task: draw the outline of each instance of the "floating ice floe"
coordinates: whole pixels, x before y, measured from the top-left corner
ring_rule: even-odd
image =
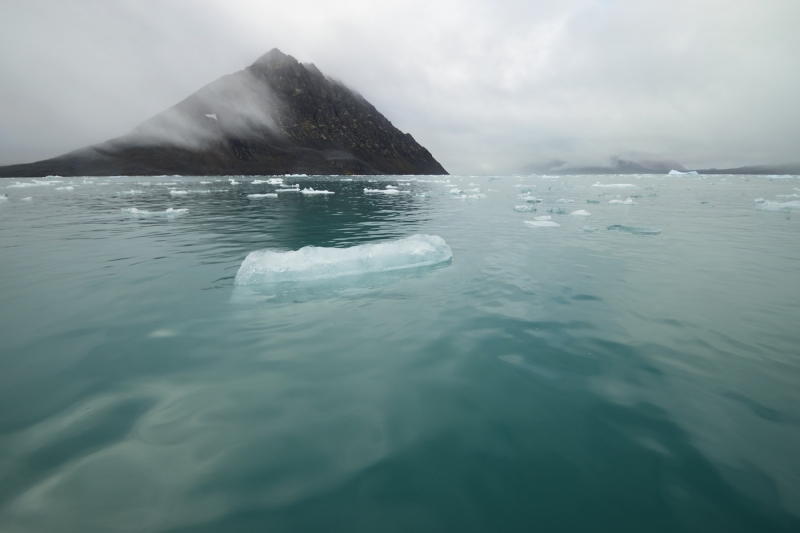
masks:
[[[393,241],[359,245],[347,248],[332,248],[308,246],[296,251],[278,252],[267,250],[254,251],[248,254],[237,273],[234,281],[235,285],[250,285],[291,281],[308,281],[429,266],[450,260],[453,252],[443,239],[437,236],[420,234]]]
[[[188,213],[188,209],[184,208],[176,209],[172,208],[168,208],[164,211],[152,211],[142,210],[135,208],[123,208],[121,211],[137,218],[141,218],[159,216],[165,216],[169,218],[180,216]]]
[[[230,185],[237,185],[241,183],[234,180],[236,179],[230,178],[229,177],[229,181]]]
[[[406,194],[410,194],[410,191],[402,191],[395,188],[388,188],[388,185],[386,189],[376,189],[364,188],[363,190],[365,194],[384,194],[391,195]]]
[[[457,188],[453,188],[449,191],[451,195],[452,194],[460,194],[463,192],[459,189]]]
[[[770,211],[789,211],[800,210],[800,199],[795,201],[781,202],[766,201],[758,205],[757,209],[761,210]]]
[[[8,200],[8,196],[5,194],[0,194],[0,201],[6,201]]]
[[[552,208],[548,209],[548,212],[553,214],[562,215],[567,214],[567,210],[562,208],[556,207],[557,208]]]
[[[598,228],[593,226],[586,225],[582,228],[584,232],[594,232],[598,231]]]
[[[272,185],[284,185],[284,179],[282,178],[270,178],[266,180],[266,183]]]
[[[33,180],[30,182],[16,182],[13,184],[7,186],[7,188],[25,188],[46,186],[50,186],[54,185],[58,183],[64,183],[60,180],[53,180],[45,181],[37,180]]]
[[[130,195],[143,194],[143,191],[139,190],[128,190],[124,191],[121,191],[120,194],[125,195]]]
[[[695,171],[691,171],[683,172],[672,169],[668,174],[669,175],[697,175],[699,174]]]
[[[58,187],[54,190],[63,191],[73,191],[75,187],[71,186],[65,186],[63,187]]]
[[[533,226],[540,227],[561,227],[561,225],[555,222],[548,220],[536,220],[530,221],[526,220],[525,223]]]
[[[634,184],[624,183],[604,184],[597,182],[591,186],[593,187],[602,188],[635,188],[636,186]]]
[[[598,204],[601,203],[597,200],[587,199],[586,202],[588,204]]]
[[[609,204],[632,205],[634,205],[637,203],[630,198],[625,199],[627,200],[623,200],[613,199],[608,201]]]
[[[572,211],[569,215],[578,216],[591,216],[591,213],[585,210],[581,209],[581,210]]]
[[[390,184],[388,185],[386,185],[385,189],[398,189],[398,187]]]
[[[800,194],[793,193],[795,194],[779,194],[775,196],[778,198],[800,198]]]
[[[754,201],[756,203],[764,203],[765,201],[766,200],[762,197],[758,197],[760,198],[755,198]]]
[[[522,194],[524,195],[519,195],[518,198],[528,203],[540,203],[543,201],[542,200],[534,196],[526,194]]]
[[[570,204],[575,202],[571,199],[562,199],[564,198],[556,200],[556,203],[561,204]]]
[[[538,210],[532,205],[527,204],[525,205],[518,205],[514,206],[514,211],[519,212],[535,212]]]
[[[201,181],[198,183],[206,185],[208,184],[212,184],[214,182],[210,181]]]
[[[308,188],[302,189],[300,192],[305,195],[326,195],[335,194],[334,192],[325,190],[316,190],[312,188]]]
[[[255,199],[270,198],[277,198],[279,194],[273,193],[264,193],[262,194],[249,194],[248,193],[247,198]]]
[[[606,226],[608,230],[616,231],[633,234],[640,235],[651,235],[660,234],[661,230],[657,228],[646,226],[632,226],[620,225],[615,225]]]
[[[294,187],[286,188],[281,188],[274,190],[278,193],[285,192],[301,192],[299,186],[292,186]]]
[[[218,120],[216,113],[207,113],[209,114],[204,114],[204,116],[214,120]]]
[[[179,196],[188,195],[188,191],[186,190],[170,190],[170,194],[173,196]]]
[[[308,177],[308,175],[306,174],[286,174],[283,176],[288,177],[296,177],[294,178],[301,177]]]

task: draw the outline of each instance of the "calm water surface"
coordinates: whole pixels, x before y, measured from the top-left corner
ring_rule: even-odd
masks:
[[[800,531],[800,211],[760,211],[753,200],[796,201],[800,179],[750,176],[566,176],[559,178],[499,176],[434,178],[285,178],[286,183],[336,192],[322,197],[280,192],[278,198],[248,199],[247,194],[272,192],[277,187],[244,178],[78,178],[47,185],[31,180],[4,180],[0,205],[0,531],[17,532],[486,531]],[[439,267],[277,287],[238,287],[232,282],[245,256],[256,249],[293,250],[309,245],[339,248],[421,234],[441,235],[453,250],[453,260]],[[661,234],[641,235],[605,229],[613,225],[660,228]],[[548,214],[561,227],[536,227],[524,222]],[[391,183],[410,194],[363,194]],[[516,205],[531,205],[537,212],[515,212]],[[634,205],[608,204],[633,196]],[[543,201],[525,204],[525,193]],[[567,214],[583,208],[589,217]]]

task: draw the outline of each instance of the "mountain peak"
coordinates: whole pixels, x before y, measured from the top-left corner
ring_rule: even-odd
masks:
[[[254,62],[252,66],[259,66],[275,64],[292,63],[297,63],[297,60],[291,56],[283,53],[277,48],[273,48],[273,49],[261,56]]]

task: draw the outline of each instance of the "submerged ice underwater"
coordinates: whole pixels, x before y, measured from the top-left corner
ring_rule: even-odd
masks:
[[[800,179],[794,176],[575,176],[458,177],[142,177],[11,179],[0,182],[0,325],[0,531],[94,531],[800,531],[800,283]]]

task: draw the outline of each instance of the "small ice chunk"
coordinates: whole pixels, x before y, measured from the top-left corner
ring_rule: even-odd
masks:
[[[598,228],[593,226],[586,225],[582,228],[584,232],[594,232],[598,231]]]
[[[591,216],[591,213],[585,210],[581,209],[581,210],[572,211],[569,215],[578,216]]]
[[[300,192],[305,195],[326,195],[335,194],[334,192],[325,190],[316,190],[312,188],[308,188],[302,189]]]
[[[534,220],[539,221],[545,221],[550,220],[553,218],[549,215],[544,215],[540,216],[534,217]]]
[[[399,188],[393,185],[390,184],[385,186],[386,189],[397,189]]]
[[[799,194],[793,193],[795,194],[779,194],[775,196],[778,198],[796,198],[800,197],[800,194]]]
[[[635,188],[636,186],[634,184],[624,183],[604,184],[597,182],[591,186],[593,187],[602,188]]]
[[[281,188],[274,190],[278,193],[283,192],[301,192],[299,188],[300,187],[294,187],[290,188]]]
[[[760,198],[755,198],[754,201],[756,203],[764,203],[765,201],[766,200],[762,197],[758,197]]]
[[[266,180],[266,183],[272,185],[284,185],[284,179],[282,178],[270,178]]]
[[[186,190],[170,190],[170,194],[173,196],[179,196],[188,195],[188,191]]]
[[[283,176],[288,177],[308,177],[308,175],[306,174],[286,174]]]
[[[214,182],[208,181],[201,181],[198,183],[203,184],[211,184]]]
[[[276,198],[279,196],[275,193],[264,193],[262,194],[249,194],[248,193],[247,198],[255,199],[270,198]]]
[[[547,220],[541,220],[527,221],[526,219],[525,223],[533,226],[540,227],[561,227],[561,225],[555,222]]]
[[[363,190],[365,194],[378,194],[397,195],[402,193],[409,194],[411,191],[401,191],[396,188],[390,189],[389,188],[385,189],[376,189],[364,188]]]
[[[306,281],[429,266],[451,260],[452,250],[440,236],[419,234],[397,240],[359,245],[347,248],[335,248],[308,246],[296,251],[279,252],[268,250],[255,251],[248,254],[237,273],[234,281],[234,285],[247,285],[293,281]]]
[[[670,175],[696,175],[699,174],[695,171],[682,172],[673,169],[667,174]]]
[[[514,211],[521,212],[535,212],[538,210],[532,205],[527,204],[525,205],[517,205],[514,207]]]
[[[568,204],[573,203],[575,202],[571,199],[562,199],[564,198],[556,200],[556,203],[561,204]]]
[[[518,198],[528,203],[540,203],[543,201],[542,200],[534,196],[527,194],[522,194],[524,195],[519,195]]]
[[[608,201],[609,204],[630,205],[634,205],[637,203],[630,198],[625,199],[627,200],[623,200],[613,199]]]
[[[640,235],[651,235],[660,234],[661,230],[657,228],[646,226],[629,226],[616,224],[616,225],[607,226],[608,230],[616,231],[633,234]]]
[[[0,194],[0,201],[6,201],[8,200],[8,196],[5,194]]]
[[[140,190],[127,190],[125,191],[121,191],[121,193],[119,194],[126,195],[130,195],[141,194],[144,192]]]
[[[142,210],[135,208],[123,208],[121,211],[137,218],[157,216],[166,216],[171,218],[183,215],[187,213],[188,209],[184,208],[176,209],[172,208],[168,208],[164,211],[152,211]]]
[[[203,115],[214,120],[218,120],[216,113],[209,113]]]
[[[71,186],[65,186],[63,187],[58,187],[54,190],[65,191],[73,191],[75,187]]]
[[[229,177],[229,181],[230,185],[237,185],[241,183],[234,180],[236,179],[230,178]]]
[[[552,208],[548,209],[549,213],[561,215],[567,214],[566,210],[562,208]]]
[[[461,194],[462,191],[460,189],[456,188],[452,188],[449,192],[451,193],[449,194]]]
[[[794,200],[796,201],[780,202],[766,201],[757,206],[757,209],[761,210],[770,211],[789,211],[800,210],[800,200]]]

